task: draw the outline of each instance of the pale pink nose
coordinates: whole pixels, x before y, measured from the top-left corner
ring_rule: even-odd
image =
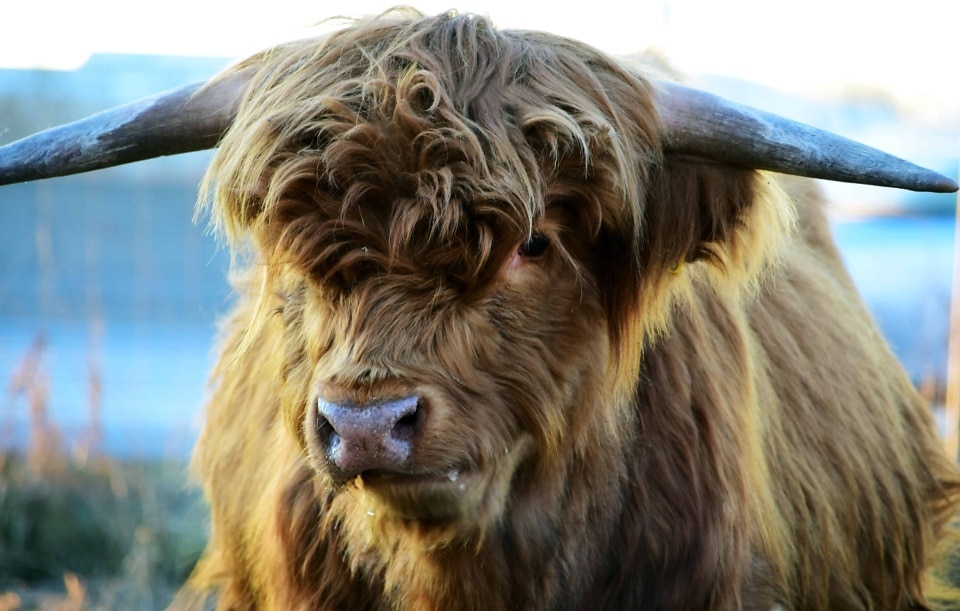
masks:
[[[333,467],[343,479],[348,479],[366,471],[378,470],[403,473],[412,454],[417,431],[422,419],[422,403],[418,396],[404,398],[365,405],[349,403],[333,403],[318,399],[318,424],[317,429],[321,445]]]

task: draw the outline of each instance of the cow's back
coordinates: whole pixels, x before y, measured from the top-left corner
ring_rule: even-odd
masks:
[[[935,547],[953,536],[944,531],[960,491],[956,470],[943,451],[929,406],[920,398],[862,304],[835,248],[814,182],[784,178],[782,186],[796,205],[795,232],[781,245],[779,260],[760,271],[754,290],[730,290],[723,277],[738,271],[707,263],[691,273],[693,297],[679,300],[664,332],[644,349],[634,404],[640,425],[632,479],[646,484],[627,490],[633,510],[625,520],[613,555],[637,559],[631,570],[658,586],[611,600],[624,607],[681,608],[692,600],[701,607],[869,609],[905,607],[937,592],[920,584],[936,556]],[[771,203],[787,203],[774,187]],[[761,186],[782,178],[762,177]],[[736,589],[709,585],[740,583]]]
[[[785,186],[797,204],[798,228],[796,240],[788,244],[781,268],[763,286],[749,313],[758,373],[758,409],[761,425],[759,432],[767,461],[774,506],[793,537],[789,552],[794,558],[791,578],[805,594],[795,607],[870,608],[870,601],[902,599],[910,592],[897,590],[899,584],[916,593],[934,548],[946,535],[940,531],[952,514],[948,498],[955,498],[960,489],[954,466],[947,460],[928,405],[921,399],[888,347],[856,291],[833,242],[818,191],[810,180],[784,179]],[[845,582],[861,584],[855,589],[835,585]]]

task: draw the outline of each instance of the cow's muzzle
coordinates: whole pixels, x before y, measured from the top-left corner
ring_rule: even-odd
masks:
[[[423,419],[425,408],[422,398],[417,395],[362,405],[347,402],[335,403],[319,398],[317,405],[317,434],[320,445],[338,479],[347,480],[366,472],[408,472],[414,448]]]

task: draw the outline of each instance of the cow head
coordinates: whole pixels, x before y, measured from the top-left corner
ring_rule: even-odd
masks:
[[[592,446],[617,446],[623,425],[613,414],[601,415],[630,391],[628,382],[615,383],[620,370],[635,370],[636,362],[613,366],[622,347],[636,344],[636,289],[649,254],[640,241],[644,190],[661,155],[660,128],[648,83],[585,47],[544,36],[497,34],[484,20],[443,18],[434,24],[380,23],[333,35],[317,48],[296,44],[252,60],[251,90],[222,141],[208,176],[213,192],[208,204],[217,224],[236,242],[250,236],[262,265],[262,303],[251,326],[282,317],[284,332],[284,417],[319,476],[358,513],[481,529],[497,521],[510,494],[541,473],[562,470],[571,451],[589,457]]]

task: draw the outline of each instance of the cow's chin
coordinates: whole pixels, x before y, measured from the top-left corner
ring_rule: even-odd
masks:
[[[421,526],[459,526],[458,530],[482,529],[504,511],[509,498],[512,481],[519,467],[534,455],[533,437],[523,436],[514,441],[507,451],[495,461],[486,461],[483,467],[471,469],[448,468],[435,471],[404,473],[372,470],[362,473],[354,478],[355,490],[361,493],[356,500],[363,503],[363,496],[369,502],[368,506],[355,508],[370,514],[378,514],[382,518],[390,517],[407,522],[414,522]]]

